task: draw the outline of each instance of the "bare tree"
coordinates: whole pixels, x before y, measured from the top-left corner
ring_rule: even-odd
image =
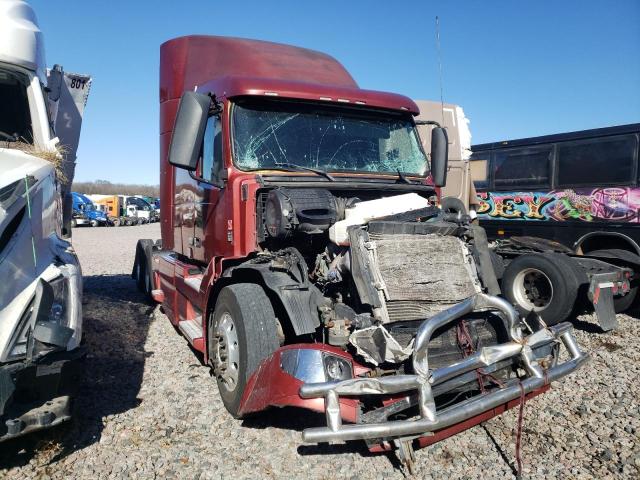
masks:
[[[130,184],[112,183],[106,180],[96,180],[92,182],[74,182],[72,186],[72,191],[84,194],[126,195],[140,195],[154,197],[159,197],[159,185]]]

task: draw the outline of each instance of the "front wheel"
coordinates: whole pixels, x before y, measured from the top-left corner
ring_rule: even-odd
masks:
[[[99,223],[98,222],[97,220],[93,219],[90,222],[90,226],[93,227],[97,227]]]
[[[263,360],[270,356],[279,347],[275,315],[269,299],[260,285],[244,283],[227,286],[220,291],[215,308],[209,320],[207,340],[209,360],[213,367],[217,380],[219,392],[226,409],[236,418],[240,417],[239,410],[241,401],[247,382]]]
[[[132,275],[136,282],[138,288],[147,298],[151,298],[151,294],[153,287],[152,257],[154,249],[154,242],[149,239],[140,239],[136,246],[136,253]]]

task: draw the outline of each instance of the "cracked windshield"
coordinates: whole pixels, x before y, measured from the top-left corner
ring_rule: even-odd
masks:
[[[353,109],[308,105],[303,107],[285,102],[266,102],[258,104],[244,102],[234,105],[232,120],[233,128],[233,141],[236,165],[243,169],[290,168],[295,166],[329,171],[352,171],[425,175],[428,170],[426,157],[419,144],[411,118],[377,112],[364,112]]]

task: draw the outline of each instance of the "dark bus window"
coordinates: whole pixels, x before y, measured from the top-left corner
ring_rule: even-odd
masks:
[[[527,147],[495,152],[493,167],[495,188],[505,189],[510,188],[517,189],[549,186],[549,165],[552,151],[552,147],[548,146],[543,148],[537,147]]]
[[[633,174],[634,158],[637,146],[637,141],[634,135],[598,138],[575,142],[558,144],[558,187],[590,185],[595,186],[606,184],[629,184],[633,182]]]
[[[491,151],[483,151],[479,152],[474,152],[469,160],[471,180],[473,181],[476,188],[481,190],[485,190],[489,188],[489,181],[488,166],[490,162]]]

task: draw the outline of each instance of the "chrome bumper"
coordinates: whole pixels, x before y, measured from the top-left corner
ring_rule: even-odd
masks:
[[[478,294],[424,321],[418,330],[415,341],[413,359],[413,367],[416,374],[371,378],[357,378],[336,382],[304,384],[299,391],[301,398],[315,398],[324,397],[327,427],[305,429],[302,434],[303,441],[308,443],[329,442],[365,439],[384,439],[406,437],[426,434],[467,420],[519,397],[523,393],[530,393],[572,372],[588,359],[588,355],[582,352],[574,339],[570,324],[564,323],[538,331],[528,336],[523,337],[517,312],[508,302],[501,298],[484,294]],[[505,317],[511,342],[483,348],[460,361],[445,367],[430,370],[428,364],[428,345],[432,335],[439,328],[469,313],[482,310],[497,310]],[[476,369],[490,367],[496,363],[519,356],[528,375],[519,381],[513,381],[489,393],[482,394],[437,412],[432,388]],[[399,394],[403,392],[418,393],[419,419],[343,425],[340,410],[339,396],[347,396]],[[540,364],[532,350],[552,343],[564,345],[569,354],[569,360],[548,368]]]

